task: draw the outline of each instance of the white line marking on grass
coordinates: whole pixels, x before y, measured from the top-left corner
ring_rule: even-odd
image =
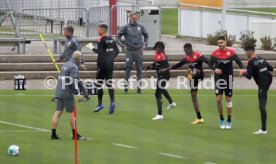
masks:
[[[39,128],[28,126],[20,124],[14,123],[3,121],[0,120],[1,125],[2,124],[15,126],[24,128],[29,129],[35,130],[43,132],[50,132],[50,130]]]
[[[133,146],[122,144],[116,143],[112,143],[113,145],[126,148],[132,149],[136,149],[138,148]]]
[[[181,156],[167,153],[159,153],[159,154],[164,156],[176,158],[181,159],[186,159],[186,157]]]
[[[0,130],[0,133],[39,133],[50,132],[48,131],[36,131],[38,130],[34,131],[28,130],[30,131],[26,130]]]
[[[217,163],[209,162],[205,162],[205,164],[215,164]]]

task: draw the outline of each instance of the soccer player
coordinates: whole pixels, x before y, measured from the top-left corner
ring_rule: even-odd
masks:
[[[65,62],[69,61],[72,57],[72,56],[75,51],[80,51],[80,46],[78,42],[73,35],[74,33],[74,29],[72,26],[68,26],[64,28],[64,35],[67,40],[65,44],[65,47],[63,53],[54,61],[59,62],[63,61]],[[90,97],[82,81],[79,81],[79,86],[80,90],[84,96],[81,100],[83,102],[89,101]],[[79,64],[79,68],[82,70],[86,70],[86,68],[84,64],[83,56],[81,57],[81,61]],[[51,100],[53,101],[57,101],[56,97]]]
[[[197,117],[192,123],[193,124],[202,124],[204,121],[202,115],[201,115],[198,102],[197,97],[198,86],[199,82],[203,80],[204,78],[204,73],[202,65],[205,63],[209,65],[209,60],[203,55],[202,55],[198,52],[193,51],[192,45],[190,43],[186,43],[184,46],[184,50],[186,55],[184,57],[180,62],[174,65],[167,69],[165,70],[175,69],[179,68],[184,65],[187,64],[189,65],[189,70],[188,68],[189,74],[188,78],[190,81],[191,92],[191,96],[193,104]]]
[[[98,106],[97,106],[95,111],[93,112],[98,112],[103,109],[104,109],[104,105],[102,104],[103,92],[102,86],[105,81],[106,86],[107,86],[110,98],[110,103],[109,114],[113,114],[115,110],[115,103],[114,90],[112,82],[114,65],[114,59],[118,56],[119,52],[119,50],[117,46],[115,41],[111,38],[113,37],[107,36],[108,25],[103,24],[98,27],[98,33],[100,37],[99,41],[98,42],[97,48],[93,48],[92,51],[98,54],[97,65],[97,79],[96,86],[98,90]]]
[[[262,125],[260,130],[259,130],[253,133],[255,134],[267,134],[266,120],[267,118],[266,108],[267,100],[267,93],[269,89],[272,82],[272,76],[270,72],[274,71],[273,70],[273,67],[267,63],[267,62],[264,58],[260,57],[255,54],[255,47],[253,46],[248,46],[244,48],[246,55],[249,58],[248,63],[247,70],[242,70],[240,71],[240,75],[244,76],[249,79],[253,77],[259,89],[258,92],[259,108],[261,115],[261,121]]]
[[[213,52],[211,57],[210,60],[210,65],[215,68],[215,89],[217,105],[218,110],[220,117],[220,128],[223,129],[231,129],[232,127],[232,118],[231,120],[232,113],[232,109],[233,105],[232,101],[233,91],[233,61],[235,61],[242,70],[244,67],[240,59],[234,50],[231,49],[226,46],[227,42],[224,36],[220,36],[217,41],[218,45],[219,48]],[[225,93],[227,112],[228,117],[226,125],[225,126],[225,122],[223,112],[222,99],[223,93]]]
[[[144,26],[138,23],[139,15],[136,11],[130,15],[130,23],[125,26],[122,29],[118,34],[118,41],[122,47],[126,50],[126,61],[125,80],[125,84],[124,93],[128,93],[128,80],[129,80],[133,62],[135,62],[137,79],[138,85],[137,89],[137,93],[140,94],[142,93],[141,88],[141,84],[143,65],[143,50],[147,45],[149,36]],[[125,42],[122,41],[122,36],[124,36],[125,40]]]
[[[156,103],[157,101],[158,114],[151,120],[161,120],[163,119],[162,108],[162,94],[165,96],[169,103],[169,105],[167,109],[169,110],[177,106],[176,105],[175,101],[174,103],[168,92],[166,89],[166,85],[170,78],[170,71],[168,70],[162,72],[160,71],[159,73],[159,70],[168,68],[169,66],[167,55],[165,53],[165,46],[163,42],[156,42],[154,48],[156,51],[156,52],[154,56],[154,63],[147,67],[147,70],[156,70],[158,75],[156,91],[155,90]]]
[[[56,107],[56,111],[53,116],[52,121],[52,133],[51,138],[52,140],[56,140],[60,139],[57,134],[56,131],[59,120],[63,112],[64,108],[66,108],[66,111],[71,114],[70,115],[70,123],[72,130],[73,138],[74,140],[75,135],[75,131],[74,108],[75,104],[74,99],[74,95],[76,95],[79,93],[78,86],[79,74],[79,70],[78,65],[80,64],[81,60],[81,52],[77,51],[73,52],[73,57],[62,66],[57,85],[56,89],[57,103]],[[77,134],[77,139],[80,140],[84,140],[87,139],[81,136],[81,135]]]

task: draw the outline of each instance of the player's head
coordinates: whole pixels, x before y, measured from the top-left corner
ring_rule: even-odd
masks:
[[[217,42],[219,49],[223,50],[224,49],[225,49],[227,44],[226,39],[224,36],[219,36],[217,40]]]
[[[77,65],[80,64],[82,55],[83,54],[79,51],[75,51],[72,56],[73,59]]]
[[[254,54],[255,56],[255,46],[246,46],[244,49],[245,53],[248,58],[251,58]]]
[[[193,54],[193,50],[192,45],[191,43],[186,43],[183,47],[186,55],[192,55]]]
[[[108,27],[106,24],[102,24],[98,26],[98,32],[99,36],[103,36],[104,35],[107,33]]]
[[[132,13],[130,15],[130,20],[133,24],[137,24],[139,16],[140,15],[136,12]]]
[[[156,50],[157,53],[161,53],[165,51],[165,46],[164,42],[160,41],[159,41],[155,43],[154,50]]]
[[[71,26],[66,26],[63,31],[64,36],[67,37],[71,37],[74,33],[74,28]]]

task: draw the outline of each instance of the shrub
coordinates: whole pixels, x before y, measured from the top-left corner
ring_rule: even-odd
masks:
[[[260,39],[262,44],[262,49],[265,50],[272,50],[273,49],[273,45],[272,40],[270,36],[266,36]]]
[[[256,46],[256,43],[257,41],[254,36],[254,32],[252,31],[243,31],[245,32],[241,32],[241,36],[240,39],[241,43],[241,47],[244,48],[247,46]]]
[[[225,31],[218,31],[213,34],[208,34],[207,37],[207,44],[210,45],[217,45],[217,41],[218,37],[223,36],[226,38],[227,44],[228,47],[232,47],[232,46],[236,41],[236,36],[230,34],[229,36],[227,32],[228,31],[223,30]]]

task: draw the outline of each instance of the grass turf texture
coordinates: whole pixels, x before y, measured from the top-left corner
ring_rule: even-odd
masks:
[[[163,10],[162,8],[161,19],[161,33],[163,34],[170,35],[174,35],[174,36],[178,35],[178,9],[176,8],[168,8],[170,9],[165,8]]]
[[[190,100],[189,91],[177,90],[170,90],[170,93],[177,105],[177,109],[170,111],[164,110],[164,121],[152,121],[151,119],[156,113],[156,106],[154,96],[154,91],[147,90],[144,95],[136,95],[133,90],[129,95],[121,95],[121,91],[117,91],[116,103],[117,107],[116,111],[114,115],[107,115],[109,102],[109,98],[105,95],[104,100],[107,109],[106,109],[97,114],[92,112],[96,105],[96,97],[87,103],[78,103],[78,125],[79,131],[82,135],[93,138],[92,140],[79,142],[79,162],[84,164],[91,163],[138,164],[159,163],[203,163],[207,162],[220,163],[246,163],[250,164],[259,163],[275,163],[275,159],[276,143],[275,144],[276,132],[275,126],[276,120],[275,102],[276,91],[269,91],[268,112],[268,124],[269,134],[265,136],[256,136],[251,133],[260,128],[260,119],[257,100],[257,90],[235,90],[233,100],[234,104],[233,123],[233,130],[220,130],[218,125],[219,119],[216,107],[214,92],[210,90],[199,91],[199,101],[202,113],[206,122],[202,125],[191,125],[190,122],[196,117]],[[50,132],[15,132],[18,131],[31,131],[29,129],[8,125],[0,124],[0,159],[1,163],[22,164],[46,164],[73,163],[74,155],[74,145],[71,137],[72,136],[67,113],[61,119],[58,129],[58,133],[63,140],[57,141],[50,141]],[[0,116],[0,120],[39,128],[50,129],[50,121],[55,108],[55,103],[50,102],[51,95],[53,95],[53,91],[25,91],[21,92],[13,91],[0,91]],[[21,151],[20,157],[11,157],[7,155],[7,147],[12,144],[20,145]],[[111,143],[118,143],[137,147],[137,149],[130,149],[113,145]],[[167,153],[186,157],[181,159],[161,155],[158,153]],[[164,100],[164,108],[168,105]]]

